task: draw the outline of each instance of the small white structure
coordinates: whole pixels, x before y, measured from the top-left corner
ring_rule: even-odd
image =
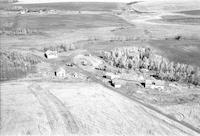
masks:
[[[122,85],[126,85],[126,81],[118,79],[114,79],[112,80],[111,81],[111,85],[116,88],[121,88]]]
[[[145,83],[145,88],[158,89],[159,89],[163,90],[165,86],[165,81],[159,80],[146,80]]]
[[[104,76],[107,78],[113,80],[111,79],[115,79],[120,78],[120,76],[112,73],[111,72],[107,72],[107,74],[106,72]]]
[[[137,81],[141,82],[145,81],[145,79],[143,75],[139,74],[137,77]]]
[[[121,86],[120,82],[115,81],[111,81],[111,85],[116,88],[121,88]]]
[[[45,53],[45,57],[49,59],[58,58],[58,52],[56,51],[47,50]]]
[[[139,70],[143,73],[148,73],[149,71],[150,70],[144,68]]]
[[[20,14],[24,15],[25,14],[28,12],[28,9],[22,9],[21,11],[20,9]]]
[[[66,66],[73,67],[75,65],[72,63],[66,63]]]
[[[88,65],[88,61],[84,59],[81,61],[81,63],[83,66],[87,66]]]
[[[55,77],[56,76],[60,78],[65,78],[66,76],[66,72],[64,68],[62,67],[61,67],[57,69],[55,73]]]
[[[74,74],[73,72],[73,77],[78,78],[78,74],[75,72]]]
[[[49,14],[56,14],[56,10],[51,9],[51,10],[48,11]]]
[[[116,88],[120,88],[121,86],[121,84],[114,83],[114,87]]]
[[[23,11],[19,11],[21,12],[19,13],[23,15],[27,13],[26,12],[25,10],[21,10]]]

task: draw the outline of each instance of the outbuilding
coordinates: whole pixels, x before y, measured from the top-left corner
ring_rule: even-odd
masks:
[[[64,68],[62,67],[58,68],[55,72],[55,76],[59,78],[65,78],[66,76],[66,72]]]
[[[118,79],[114,79],[112,80],[111,81],[111,85],[116,88],[121,88],[122,85],[126,85],[126,81]]]
[[[113,79],[121,78],[120,77],[120,76],[110,72],[106,72],[104,76],[105,77],[112,80]]]
[[[44,56],[48,59],[58,58],[58,52],[57,51],[47,50],[44,55],[46,55]]]
[[[120,88],[121,87],[121,83],[120,82],[116,80],[114,82],[112,79],[111,84],[112,86],[116,88]]]

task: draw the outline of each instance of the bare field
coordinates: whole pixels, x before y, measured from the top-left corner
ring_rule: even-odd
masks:
[[[190,10],[186,11],[181,11],[177,13],[181,13],[191,15],[200,15],[200,10]]]
[[[180,126],[164,117],[161,115],[157,114],[141,105],[126,98],[96,83],[53,83],[47,82],[42,83],[14,82],[6,83],[1,84],[1,116],[2,120],[1,125],[2,125],[1,134],[15,135],[54,135],[58,134],[62,135],[71,134],[80,135],[78,134],[91,135],[144,135],[188,135],[196,133],[186,129],[180,125]]]
[[[150,21],[163,23],[161,22],[163,22],[175,24],[182,24],[189,25],[187,24],[194,25],[199,25],[200,23],[200,18],[198,17],[189,17],[177,15],[167,15],[169,16],[165,15],[167,16],[162,16],[162,19],[152,20]]]
[[[199,40],[193,40],[191,39],[178,41],[171,39],[167,40],[154,40],[150,41],[150,44],[155,47],[159,49],[163,55],[167,57],[171,60],[178,62],[180,62],[188,64],[196,65],[200,66],[200,61],[199,63],[200,58],[199,54],[200,50],[199,42],[200,42]]]
[[[36,16],[18,16],[14,18],[12,17],[1,17],[1,23],[4,24],[8,22],[13,22],[13,27],[12,25],[10,29],[11,29],[15,27],[23,27],[21,28],[27,27],[31,29],[34,29],[42,31],[49,30],[53,30],[66,29],[64,30],[73,29],[77,30],[79,29],[83,29],[105,27],[125,25],[128,25],[128,23],[121,19],[110,14],[101,14],[97,15],[85,14],[79,14],[75,15],[56,15]]]

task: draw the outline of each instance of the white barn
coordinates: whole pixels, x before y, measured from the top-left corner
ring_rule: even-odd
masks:
[[[58,58],[58,52],[56,51],[47,50],[45,53],[45,57],[48,59]]]
[[[106,72],[104,76],[107,78],[113,80],[111,79],[116,79],[120,78],[120,76],[112,73],[111,72],[107,72],[107,74]]]

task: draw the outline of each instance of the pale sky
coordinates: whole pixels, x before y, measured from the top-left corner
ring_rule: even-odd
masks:
[[[19,3],[25,3],[23,4],[33,3],[45,3],[60,2],[122,2],[126,3],[134,1],[141,1],[139,0],[19,0],[18,4]]]

